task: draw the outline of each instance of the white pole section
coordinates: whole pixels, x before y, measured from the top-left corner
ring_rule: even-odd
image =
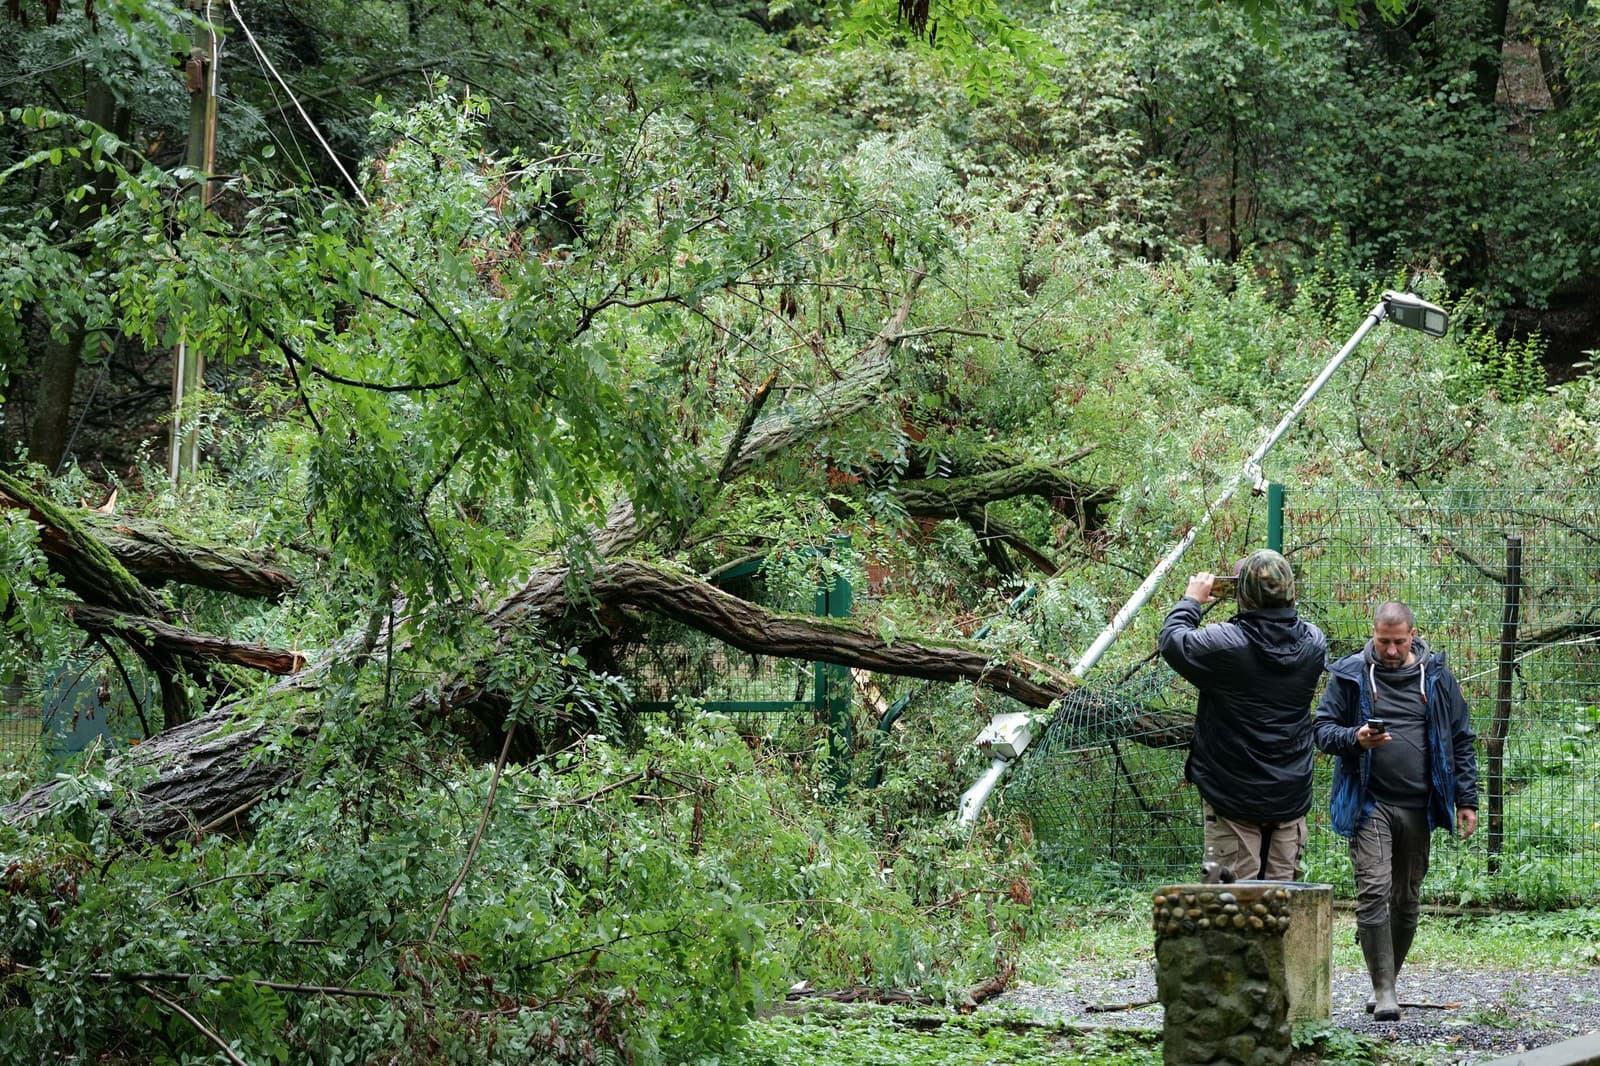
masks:
[[[1243,465],[1238,475],[1210,505],[1202,516],[1144,580],[1070,670],[1073,677],[1082,678],[1126,628],[1136,614],[1149,600],[1162,579],[1173,569],[1219,509],[1231,500],[1246,477],[1259,477],[1260,463],[1369,332],[1388,315],[1388,293],[1370,312],[1362,324],[1309,385],[1298,400]],[[958,811],[958,822],[963,825],[972,824],[1012,760],[997,758],[988,770],[963,794]]]
[[[1128,625],[1134,616],[1149,600],[1158,584],[1176,565],[1219,509],[1232,499],[1245,478],[1258,476],[1261,462],[1370,330],[1385,318],[1387,304],[1381,301],[1370,312],[1359,328],[1324,368],[1253,454],[1246,460],[1239,474],[1211,504],[1200,519],[1145,579],[1072,668],[1072,676],[1083,677]]]

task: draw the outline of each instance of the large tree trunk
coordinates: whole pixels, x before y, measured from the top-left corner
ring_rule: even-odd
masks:
[[[1476,99],[1485,106],[1492,106],[1496,99],[1503,63],[1503,52],[1509,9],[1509,0],[1481,0],[1481,51],[1473,65]]]
[[[86,332],[78,325],[64,340],[51,336],[44,344],[40,353],[30,431],[28,436],[29,458],[53,472],[59,470],[65,452],[70,426],[72,405]]]
[[[479,725],[503,731],[509,694],[489,691],[487,679],[499,651],[557,626],[583,626],[597,632],[596,610],[640,608],[687,625],[747,652],[839,664],[887,674],[941,681],[966,681],[1014,698],[1028,707],[1043,708],[1076,687],[1076,680],[1062,670],[1018,656],[996,659],[992,649],[960,642],[885,641],[876,634],[841,621],[776,613],[739,598],[697,578],[632,559],[605,564],[592,574],[583,601],[573,599],[565,567],[540,571],[487,620],[500,638],[475,667],[413,706],[418,716],[468,709]],[[263,730],[287,728],[280,713],[267,725],[240,727],[230,706],[161,736],[110,765],[118,775],[131,766],[155,773],[116,814],[119,826],[155,840],[231,824],[229,812],[245,813],[266,793],[299,772],[287,745],[268,761],[255,758]],[[1139,742],[1161,747],[1186,745],[1193,722],[1188,715],[1151,712],[1126,727]],[[45,784],[3,810],[11,818],[47,808],[55,786]],[[331,658],[279,683],[278,689],[307,689]],[[295,735],[308,734],[309,725],[294,725]]]
[[[308,717],[291,715],[287,723],[272,716],[241,724],[238,705],[228,705],[169,729],[111,761],[120,777],[148,772],[151,778],[114,812],[113,823],[128,836],[163,842],[215,832],[236,832],[246,824],[249,810],[300,773],[301,755],[290,742],[307,738],[315,731]],[[37,786],[2,809],[10,821],[48,813],[57,790],[55,781]],[[281,743],[267,747],[268,738]]]
[[[37,390],[29,436],[30,459],[53,471],[58,470],[64,457],[70,432],[72,404],[88,331],[82,320],[72,323],[63,340],[52,336],[42,350],[37,377]],[[75,168],[69,179],[73,185],[88,185],[92,191],[74,206],[65,210],[60,220],[73,230],[92,224],[102,211],[114,188],[114,178],[109,171],[94,170],[86,164]],[[118,105],[114,93],[104,81],[92,80],[86,90],[85,118],[127,141],[131,128],[131,110]]]
[[[184,538],[155,523],[90,513],[81,517],[121,565],[145,585],[156,585],[169,581],[247,597],[281,602],[294,594],[299,583],[268,554],[226,546],[201,544]],[[0,493],[0,507],[5,503]]]

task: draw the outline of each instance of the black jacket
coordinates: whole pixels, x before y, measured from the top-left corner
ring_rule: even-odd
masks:
[[[1302,817],[1311,805],[1313,768],[1311,702],[1326,659],[1326,638],[1316,626],[1299,619],[1294,607],[1274,607],[1242,612],[1229,621],[1198,627],[1202,606],[1185,596],[1168,613],[1158,640],[1163,659],[1199,690],[1195,729],[1185,774],[1217,813],[1243,821],[1274,824]]]

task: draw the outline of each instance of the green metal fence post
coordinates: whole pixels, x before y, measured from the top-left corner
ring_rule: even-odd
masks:
[[[817,702],[819,706],[826,706],[829,714],[829,759],[836,789],[842,790],[849,783],[853,730],[851,707],[852,682],[849,667],[818,662],[816,666]],[[847,576],[838,572],[831,585],[819,590],[817,613],[825,617],[842,619],[850,616],[853,603],[853,590]],[[850,544],[849,536],[839,536],[834,541],[834,548],[847,548]]]
[[[1281,553],[1283,548],[1284,486],[1279,482],[1269,482],[1267,490],[1267,547],[1272,550]]]

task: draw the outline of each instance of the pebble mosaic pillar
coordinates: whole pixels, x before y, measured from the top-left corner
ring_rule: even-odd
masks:
[[[1164,1063],[1168,1066],[1289,1066],[1292,1050],[1285,972],[1284,934],[1290,926],[1288,889],[1267,882],[1238,884],[1169,886],[1154,895],[1158,997],[1164,1008]]]

